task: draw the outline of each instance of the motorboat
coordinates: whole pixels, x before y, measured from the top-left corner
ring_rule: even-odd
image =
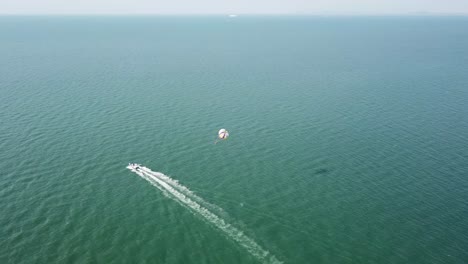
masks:
[[[142,165],[135,163],[129,163],[127,167],[126,168],[130,170],[135,172],[140,171],[141,171],[142,167]]]

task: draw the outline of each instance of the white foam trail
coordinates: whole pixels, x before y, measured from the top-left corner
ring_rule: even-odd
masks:
[[[161,179],[183,193],[189,195],[193,195],[193,192],[184,186],[179,184],[178,181],[171,178],[159,172],[155,172],[146,167],[141,167],[141,169],[145,172]]]
[[[148,174],[158,178],[162,180],[176,189],[180,192],[199,203],[201,205],[215,212],[223,217],[228,218],[228,216],[226,212],[221,208],[206,201],[198,196],[192,191],[188,188],[182,185],[176,180],[175,180],[170,177],[159,172],[155,172],[146,167],[141,166],[141,170]]]
[[[247,236],[241,231],[207,209],[192,199],[191,198],[196,196],[196,200],[202,201],[206,204],[209,204],[201,198],[197,196],[186,187],[181,185],[167,176],[161,173],[155,173],[147,168],[143,167],[141,172],[131,170],[143,178],[162,191],[164,195],[176,201],[180,204],[184,206],[205,219],[211,224],[223,232],[232,239],[237,242],[251,254],[263,263],[281,263],[276,257],[265,250],[252,239]],[[175,189],[169,182],[177,185],[182,188]],[[192,197],[185,195],[181,190],[186,190]]]

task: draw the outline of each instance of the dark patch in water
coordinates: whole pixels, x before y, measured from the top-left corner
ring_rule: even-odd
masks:
[[[319,174],[324,174],[329,172],[329,169],[323,168],[317,170],[316,169],[315,174],[321,175]]]

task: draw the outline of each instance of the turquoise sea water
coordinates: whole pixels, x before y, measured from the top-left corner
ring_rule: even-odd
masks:
[[[468,254],[468,17],[236,17],[44,17],[0,17],[0,263],[255,263],[279,261],[286,263],[467,263]],[[128,162],[136,162],[171,177],[203,199],[202,206],[243,234],[240,240],[166,191],[162,191],[125,168]],[[213,144],[219,128],[229,129],[231,136],[227,141]],[[247,238],[264,251],[268,257],[255,256]]]

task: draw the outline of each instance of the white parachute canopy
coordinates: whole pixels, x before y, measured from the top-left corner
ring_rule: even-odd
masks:
[[[229,136],[229,132],[225,129],[220,129],[218,133],[218,135],[219,139],[224,140],[228,138]]]

